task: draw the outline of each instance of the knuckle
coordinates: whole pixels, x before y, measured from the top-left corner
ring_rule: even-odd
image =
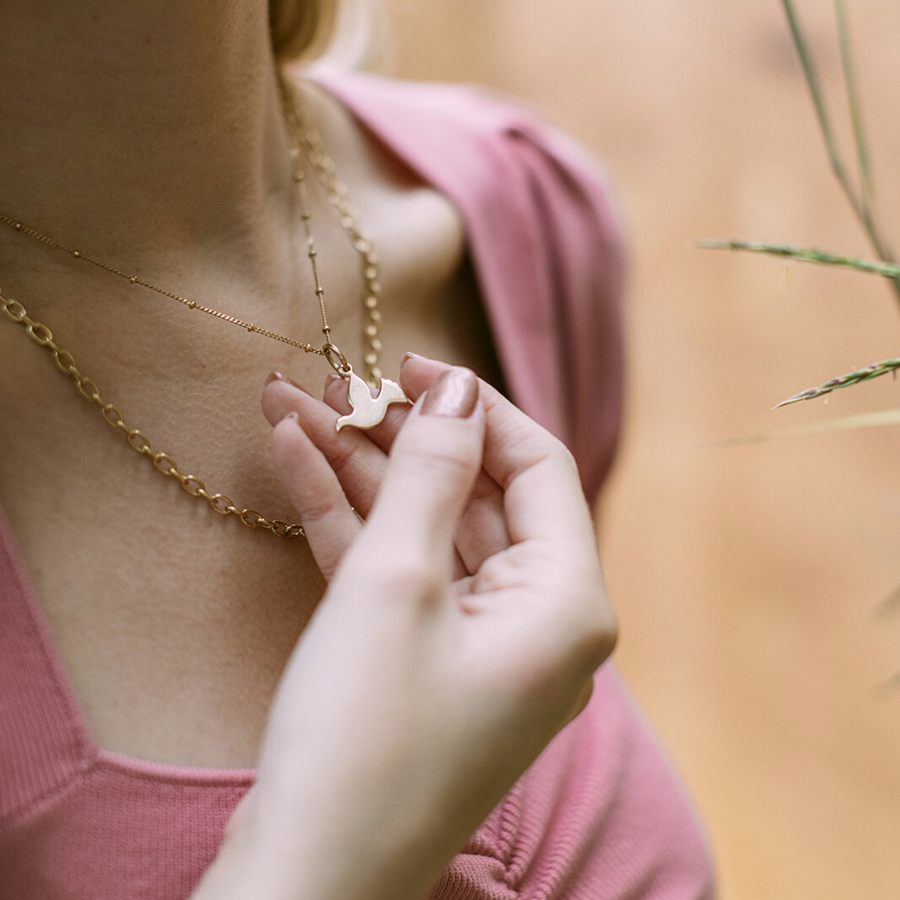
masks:
[[[473,468],[473,459],[468,447],[460,442],[451,440],[438,445],[430,444],[422,454],[422,464],[429,467],[436,466],[446,474],[469,473]]]
[[[577,473],[578,469],[574,455],[567,445],[560,439],[548,432],[543,432],[532,436],[528,454],[536,459],[548,460],[562,467],[573,471]]]
[[[510,582],[506,567],[501,565],[498,561],[492,558],[482,564],[472,578],[469,590],[476,594],[483,594],[490,593],[508,586]]]
[[[579,480],[580,477],[577,462],[572,452],[567,446],[557,439],[554,439],[556,445],[552,454],[556,459],[560,467]]]
[[[603,589],[593,592],[585,598],[581,624],[577,646],[578,655],[582,657],[592,672],[604,663],[614,651],[619,636],[618,619]]]
[[[602,589],[586,590],[582,587],[581,591],[568,594],[569,600],[565,602],[566,591],[559,595],[561,602],[554,605],[554,622],[545,624],[549,633],[555,628],[556,646],[563,666],[583,675],[593,673],[612,655],[618,640],[618,622],[614,611]]]
[[[455,469],[460,467],[471,468],[475,453],[475,444],[467,421],[445,416],[421,416],[411,422],[401,433],[401,445],[409,456],[423,460],[428,466],[437,465]]]
[[[337,512],[342,512],[346,509],[347,501],[343,496],[339,497],[331,497],[317,498],[307,497],[299,510],[305,527],[309,527],[325,520]]]
[[[359,448],[359,442],[355,440],[356,436],[351,430],[345,429],[349,433],[342,439],[340,435],[335,435],[336,439],[327,447],[326,454],[329,464],[334,472],[339,476],[350,470],[356,461]]]
[[[406,477],[416,483],[431,486],[439,486],[450,489],[461,481],[467,481],[473,472],[473,461],[468,454],[455,452],[453,447],[444,446],[440,447],[430,446],[411,454],[404,464]]]

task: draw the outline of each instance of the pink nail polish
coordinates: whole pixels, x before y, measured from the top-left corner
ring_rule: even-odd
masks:
[[[306,389],[289,377],[279,372],[272,371],[267,377],[265,384],[267,386],[274,381],[279,381],[287,384],[306,393],[310,393]]]
[[[462,368],[453,368],[440,375],[426,393],[421,411],[423,415],[430,415],[463,418],[469,417],[475,410],[478,398],[478,382],[476,376],[470,370]]]

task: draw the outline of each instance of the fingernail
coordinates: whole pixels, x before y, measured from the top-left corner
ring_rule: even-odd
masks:
[[[401,358],[401,366],[406,362],[411,359],[420,359],[425,358],[420,355],[409,351],[403,354]]]
[[[473,372],[463,368],[452,368],[441,375],[427,391],[421,410],[422,414],[450,417],[466,418],[472,414],[475,409],[478,398],[478,382]]]
[[[288,413],[283,417],[281,421],[289,420],[293,422],[299,426],[299,417],[297,411],[293,411]]]
[[[272,371],[266,378],[265,385],[267,386],[274,381],[280,381],[290,385],[295,388],[308,393],[302,386],[289,377],[279,372]]]

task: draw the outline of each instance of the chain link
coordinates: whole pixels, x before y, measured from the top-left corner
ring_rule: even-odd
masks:
[[[4,297],[0,288],[0,308],[11,321],[22,326],[33,341],[49,353],[60,372],[70,378],[79,394],[97,407],[106,423],[124,435],[128,445],[139,454],[148,457],[162,475],[176,479],[187,494],[205,501],[216,512],[224,516],[235,516],[247,527],[265,529],[280,537],[301,537],[306,535],[300,524],[290,524],[281,520],[271,520],[252,509],[240,508],[226,495],[209,491],[201,479],[181,472],[173,458],[166,453],[154,451],[149,440],[140,430],[131,428],[126,423],[122,414],[115,405],[104,400],[95,382],[80,372],[71,353],[58,347],[49,328],[31,319],[23,305],[18,301]]]

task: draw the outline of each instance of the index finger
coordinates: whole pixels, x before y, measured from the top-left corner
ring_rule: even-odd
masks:
[[[398,546],[404,556],[439,561],[445,550],[452,551],[454,533],[481,465],[484,432],[483,409],[479,401],[477,381],[473,373],[464,369],[448,368],[409,415],[394,442],[384,482],[369,519],[371,531],[386,538],[385,553],[389,557]]]

